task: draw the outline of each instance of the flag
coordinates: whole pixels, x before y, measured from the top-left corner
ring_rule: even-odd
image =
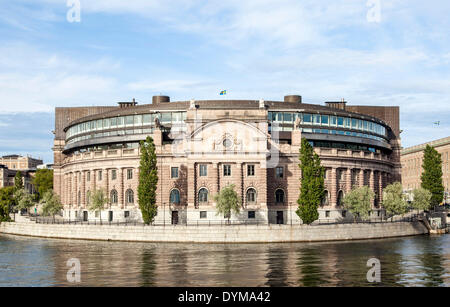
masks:
[[[220,92],[220,95],[225,95],[228,93],[226,92],[228,91],[224,90]]]

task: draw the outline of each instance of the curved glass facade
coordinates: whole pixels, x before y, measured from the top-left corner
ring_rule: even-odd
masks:
[[[348,117],[306,113],[290,112],[269,112],[269,122],[277,124],[272,126],[272,131],[292,131],[297,118],[301,119],[300,129],[306,133],[313,133],[332,134],[354,136],[373,139],[382,141],[387,138],[387,131],[384,126],[374,122]],[[380,135],[380,137],[378,137],[372,134]]]
[[[156,117],[160,120],[161,124],[178,126],[179,130],[183,130],[182,124],[186,118],[186,112],[165,112],[163,113],[145,114],[135,115],[119,116],[108,118],[88,121],[74,125],[67,130],[66,137],[67,144],[71,144],[76,142],[94,138],[129,135],[146,134],[152,134]]]

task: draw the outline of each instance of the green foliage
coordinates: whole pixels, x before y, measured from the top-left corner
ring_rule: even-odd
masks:
[[[235,185],[233,184],[222,189],[218,194],[214,196],[214,200],[216,203],[216,211],[217,211],[216,215],[222,215],[228,218],[229,223],[232,211],[236,215],[240,213],[241,204],[241,200],[235,190]]]
[[[17,171],[17,172],[14,179],[14,187],[15,191],[17,191],[24,188],[23,183],[22,175],[20,171]]]
[[[430,208],[432,195],[428,190],[422,188],[418,188],[418,189],[413,190],[413,197],[414,199],[412,203],[412,207],[417,210],[427,210]]]
[[[388,215],[392,216],[394,215],[405,214],[408,210],[408,204],[406,200],[406,196],[403,194],[403,190],[402,185],[399,181],[389,185],[384,189],[383,194],[383,200],[382,204],[386,211]]]
[[[89,207],[89,211],[100,211],[100,221],[101,219],[101,212],[105,207],[106,204],[110,202],[104,190],[102,189],[96,189],[92,191],[91,191],[89,195],[89,199],[90,203]]]
[[[16,204],[16,208],[19,210],[26,209],[28,210],[30,208],[35,204],[34,201],[34,197],[29,192],[22,188],[22,189],[15,191],[14,196]]]
[[[358,215],[363,219],[369,218],[369,214],[373,200],[374,200],[375,194],[368,186],[364,186],[357,188],[353,189],[345,195],[343,199],[344,207],[347,210],[353,215],[355,220]]]
[[[53,216],[53,217],[60,212],[63,208],[63,206],[58,195],[51,190],[48,190],[43,196],[41,201],[41,205],[43,205],[42,210],[43,217],[44,216]]]
[[[5,221],[9,221],[11,220],[9,214],[11,211],[15,203],[14,200],[14,187],[6,187],[0,189],[0,222]]]
[[[53,170],[45,169],[38,169],[36,173],[34,178],[33,178],[32,182],[35,186],[39,196],[38,200],[42,199],[43,195],[49,190],[53,189]]]
[[[156,192],[158,180],[157,158],[156,157],[154,141],[150,136],[145,141],[141,141],[140,146],[141,154],[138,191],[138,200],[143,219],[145,224],[152,224],[157,213],[156,198]]]
[[[300,195],[298,201],[297,200],[299,206],[296,212],[305,224],[310,224],[319,218],[318,208],[325,194],[324,187],[324,175],[325,169],[321,165],[320,157],[314,152],[313,148],[305,138],[302,138],[299,158],[300,162],[299,166],[302,172]]]
[[[424,155],[422,167],[423,167],[423,172],[421,176],[421,187],[431,192],[432,195],[431,200],[431,206],[433,207],[438,205],[443,202],[444,193],[444,189],[442,177],[443,174],[442,169],[442,162],[441,155],[431,146],[427,145],[424,151]]]

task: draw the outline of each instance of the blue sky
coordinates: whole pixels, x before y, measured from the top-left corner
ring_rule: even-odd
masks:
[[[181,0],[177,1],[133,0],[81,0],[81,22],[69,23],[66,17],[69,8],[66,0],[0,0],[0,155],[13,153],[26,154],[44,158],[45,162],[52,163],[53,113],[55,107],[72,106],[113,105],[118,101],[136,99],[141,103],[150,103],[152,96],[160,93],[170,95],[172,100],[203,99],[217,99],[220,90],[228,90],[227,99],[282,99],[285,94],[301,94],[306,103],[317,103],[344,98],[352,105],[366,105],[401,106],[402,145],[407,147],[449,135],[450,97],[450,1],[350,0],[319,1],[307,0],[233,0],[221,1]],[[366,17],[374,6],[380,4],[380,22],[374,22]],[[433,124],[440,120],[440,127]]]

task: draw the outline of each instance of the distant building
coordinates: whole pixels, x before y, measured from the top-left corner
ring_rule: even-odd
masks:
[[[28,192],[32,194],[36,192],[34,185],[32,183],[38,165],[42,165],[43,161],[39,159],[35,159],[29,156],[25,157],[18,155],[8,155],[0,158],[0,188],[11,186],[14,186],[14,179],[18,171],[20,171],[22,176],[24,187]]]
[[[53,164],[40,164],[42,165],[38,165],[37,167],[38,171],[39,169],[43,169],[52,170],[53,168]]]
[[[443,184],[445,189],[447,202],[450,200],[450,176],[449,163],[450,141],[450,137],[445,137],[447,138],[440,139],[426,143],[403,149],[401,154],[402,172],[402,184],[406,192],[411,192],[415,189],[421,187],[421,181],[423,158],[423,152],[426,146],[429,145],[433,147],[441,154],[443,175]]]
[[[18,155],[8,155],[0,158],[0,164],[1,164],[7,167],[8,169],[13,170],[27,170],[36,169],[38,165],[39,165],[43,164],[43,160],[39,159],[36,159],[29,156],[25,157]]]

